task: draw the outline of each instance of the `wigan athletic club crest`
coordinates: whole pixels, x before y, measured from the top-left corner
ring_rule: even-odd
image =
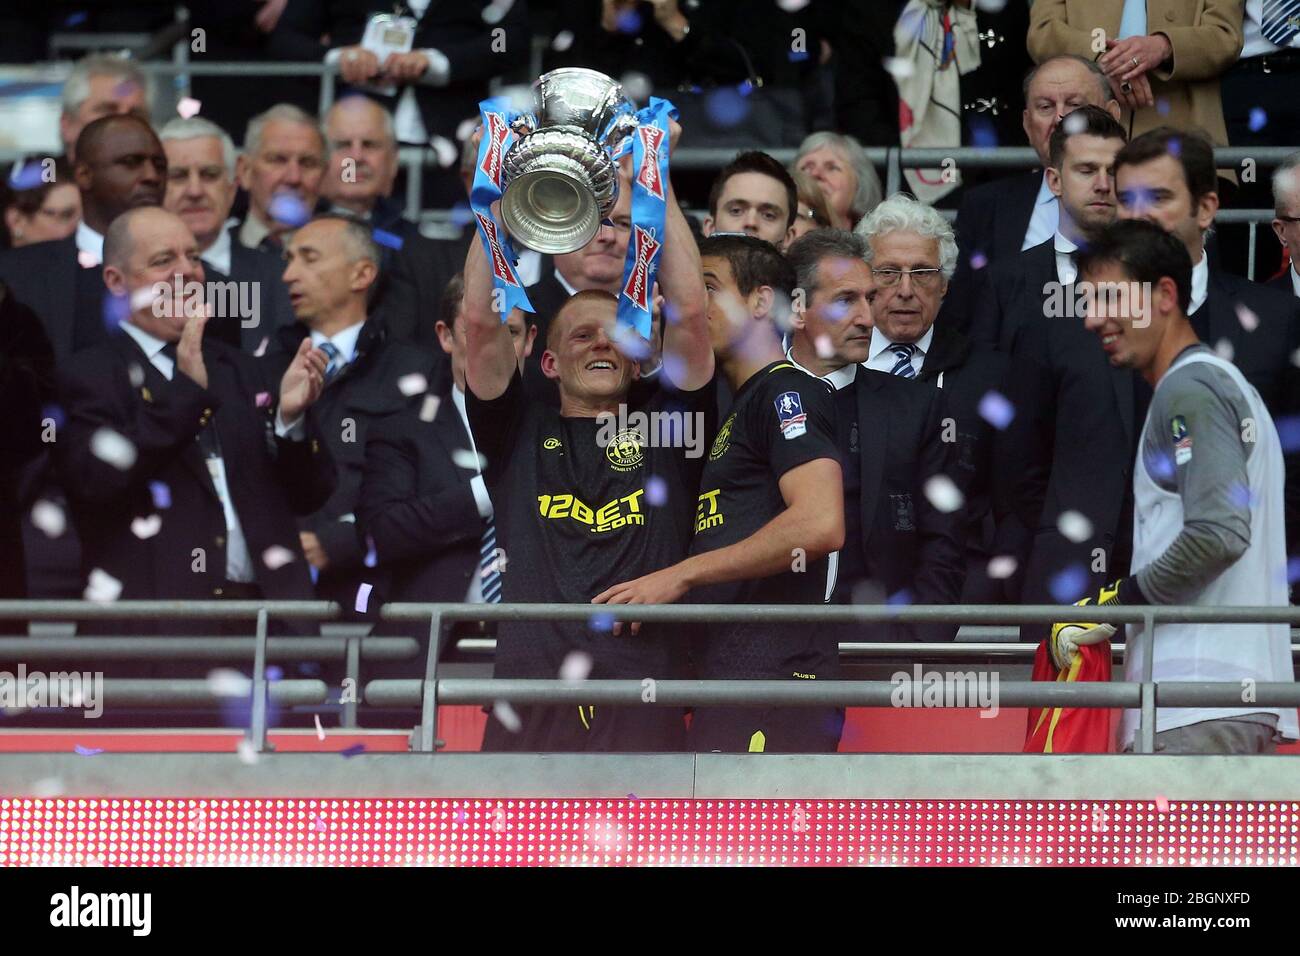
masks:
[[[646,441],[637,429],[628,429],[616,433],[606,447],[606,456],[615,471],[624,472],[630,471],[640,466],[644,459],[643,447]]]

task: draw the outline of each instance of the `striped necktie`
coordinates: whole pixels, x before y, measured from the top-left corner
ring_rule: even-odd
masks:
[[[915,344],[900,343],[890,345],[889,350],[897,356],[897,360],[890,373],[904,378],[911,379],[916,377],[916,372],[911,362],[912,356],[916,350]]]
[[[481,540],[480,555],[480,587],[484,603],[501,603],[502,579],[494,520],[490,515],[485,520],[485,526]]]
[[[1262,35],[1276,46],[1287,47],[1300,30],[1300,0],[1263,0],[1262,8],[1261,27]]]
[[[347,363],[342,359],[340,349],[328,340],[324,340],[318,347],[329,359],[325,373],[325,383],[330,382],[342,369]]]

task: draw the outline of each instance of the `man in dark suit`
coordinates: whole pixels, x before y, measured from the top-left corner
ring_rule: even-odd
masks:
[[[816,230],[795,241],[787,252],[806,300],[795,308],[789,356],[798,366],[835,386],[839,446],[844,473],[845,545],[840,554],[832,599],[839,603],[875,603],[950,604],[959,600],[964,576],[960,501],[949,500],[956,474],[954,448],[942,440],[943,422],[948,413],[939,389],[862,367],[870,351],[873,322],[868,297],[877,289],[866,261],[866,241],[841,230]],[[873,637],[885,640],[952,640],[956,624],[914,626],[891,625],[866,629]]]
[[[1040,244],[986,266],[976,279],[977,297],[970,334],[974,340],[1008,353],[1014,350],[1016,338],[1024,324],[1037,315],[1058,313],[1065,297],[1072,294],[1075,269],[1071,255],[1078,246],[1089,242],[1116,217],[1117,203],[1114,192],[1114,157],[1128,139],[1122,127],[1109,113],[1096,107],[1086,106],[1071,112],[1050,136],[1047,183],[1059,206],[1058,225],[1052,236]]]
[[[1183,241],[1192,259],[1192,297],[1188,313],[1193,328],[1204,343],[1226,354],[1259,393],[1285,435],[1289,421],[1300,412],[1300,373],[1293,360],[1300,343],[1300,303],[1293,294],[1268,288],[1214,267],[1205,251],[1205,236],[1213,225],[1219,202],[1212,144],[1198,134],[1162,127],[1137,136],[1116,158],[1116,182],[1120,218],[1150,219]],[[1289,550],[1300,546],[1300,450],[1284,440],[1287,469],[1286,497]]]
[[[423,394],[433,370],[429,355],[405,342],[389,339],[382,318],[367,313],[369,295],[379,274],[379,252],[364,222],[325,213],[294,232],[287,246],[284,277],[298,321],[277,334],[277,349],[267,358],[276,374],[292,360],[305,336],[329,357],[323,393],[308,412],[308,422],[328,447],[339,474],[335,490],[323,507],[300,521],[300,540],[308,562],[317,570],[317,593],[322,599],[338,601],[345,609],[366,606],[360,586],[372,582],[356,518],[368,431],[375,421],[406,407],[409,396]]]
[[[871,300],[873,325],[867,368],[941,388],[949,416],[942,420],[941,439],[955,447],[952,476],[963,499],[961,512],[966,569],[962,603],[999,603],[1018,600],[1019,570],[1025,566],[1039,515],[1047,475],[1035,427],[1037,409],[1022,362],[971,341],[956,330],[935,322],[958,254],[952,229],[936,210],[899,193],[877,206],[856,229],[867,242],[866,254],[875,285]]]
[[[42,320],[59,362],[76,351],[102,340],[120,315],[106,313],[103,283],[99,268],[105,230],[118,215],[131,208],[161,204],[167,163],[161,144],[146,121],[133,114],[107,116],[85,125],[77,141],[77,160],[74,171],[82,199],[83,217],[73,237],[0,252],[0,276],[18,300],[32,308]]]
[[[1045,242],[1056,232],[1059,206],[1046,181],[1046,173],[1036,169],[980,185],[965,192],[955,223],[960,253],[942,321],[966,332],[970,327],[976,273],[987,265]],[[1105,76],[1093,62],[1067,54],[1046,60],[1027,73],[1023,86],[1025,105],[1021,123],[1043,169],[1049,165],[1049,138],[1063,116],[1084,105],[1102,107],[1118,121],[1121,111]]]
[[[251,249],[238,242],[226,224],[237,192],[235,173],[237,154],[229,135],[210,121],[197,117],[171,119],[159,133],[168,161],[167,183],[163,207],[180,217],[198,240],[208,282],[239,282],[240,303],[250,305],[251,315],[231,314],[213,316],[207,335],[222,325],[228,326],[228,334],[237,334],[242,349],[250,354],[266,348],[279,329],[291,323],[293,318],[286,289],[280,277],[283,265],[275,255],[260,249]]]
[[[328,171],[323,181],[322,196],[334,208],[369,222],[382,255],[381,266],[386,278],[386,325],[390,336],[417,344],[434,357],[436,372],[435,393],[445,394],[451,380],[444,353],[438,348],[431,318],[439,314],[438,301],[448,281],[462,269],[469,236],[439,243],[422,235],[417,224],[403,217],[401,207],[390,197],[398,168],[398,150],[391,116],[383,106],[368,97],[353,95],[337,101],[325,116],[325,133],[329,152]]]
[[[250,119],[244,136],[243,149],[236,162],[236,178],[248,196],[248,210],[237,232],[238,242],[249,248],[260,248],[278,255],[289,233],[309,219],[317,207],[326,161],[326,152],[323,134],[315,117],[288,103],[280,103]]]
[[[108,341],[75,355],[59,370],[61,399],[67,418],[55,448],[83,546],[90,595],[110,599],[312,599],[310,580],[301,556],[293,514],[317,510],[335,486],[334,468],[321,441],[305,437],[304,414],[322,390],[327,357],[305,340],[276,388],[258,361],[221,342],[204,339],[203,306],[191,296],[171,293],[173,276],[197,283],[205,278],[194,237],[178,218],[160,209],[136,209],[116,219],[106,235],[104,281],[113,292],[136,305]],[[135,628],[194,630],[194,622],[134,623]]]
[[[1272,188],[1275,216],[1271,224],[1274,232],[1285,253],[1289,264],[1279,275],[1264,284],[1293,295],[1300,295],[1300,275],[1296,268],[1296,258],[1300,253],[1300,152],[1290,156],[1273,171]]]

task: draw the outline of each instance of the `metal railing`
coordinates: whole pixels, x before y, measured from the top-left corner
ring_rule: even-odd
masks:
[[[380,611],[386,621],[428,624],[429,643],[423,680],[375,680],[366,684],[364,700],[379,705],[419,705],[422,721],[413,736],[412,749],[432,753],[437,749],[437,708],[439,704],[528,703],[643,704],[643,680],[582,681],[450,679],[438,676],[449,624],[458,621],[513,622],[586,622],[604,628],[616,621],[684,624],[717,621],[814,625],[957,623],[1053,623],[1069,610],[1060,606],[766,606],[692,605],[633,606],[422,604],[390,604]],[[267,702],[273,698],[265,670],[271,642],[267,632],[268,619],[328,620],[339,616],[339,606],[327,602],[169,601],[102,603],[67,601],[0,601],[0,619],[33,621],[165,619],[254,620],[251,739],[260,751],[267,747]],[[1155,707],[1241,707],[1241,685],[1233,682],[1156,684],[1151,679],[1154,641],[1147,641],[1140,681],[1074,685],[1027,681],[999,684],[999,705],[1041,707],[1129,707],[1141,711],[1135,752],[1154,753]],[[654,706],[762,705],[891,707],[896,684],[884,681],[705,681],[655,680]],[[1158,623],[1300,623],[1300,607],[1244,607],[1144,606],[1092,608],[1089,619],[1115,624],[1142,623],[1148,632]],[[1255,684],[1252,703],[1262,707],[1300,707],[1300,682]],[[44,637],[5,639],[4,649],[41,653]],[[323,698],[324,688],[307,681],[284,692],[290,698]],[[185,687],[173,696],[181,702],[204,696],[198,687]],[[934,644],[894,644],[892,649],[924,654]],[[100,638],[78,638],[90,659]],[[354,652],[357,656],[372,638],[359,638]],[[172,647],[164,656],[179,659],[185,651]],[[946,706],[980,707],[976,699]],[[60,659],[71,645],[60,640]]]

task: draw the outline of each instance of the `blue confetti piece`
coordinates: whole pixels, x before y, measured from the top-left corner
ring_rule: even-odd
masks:
[[[312,584],[314,585],[318,582],[319,572],[317,568],[313,565],[308,565],[309,574]]]
[[[1156,102],[1156,109],[1160,116],[1167,116],[1170,111],[1170,104],[1167,98],[1159,98]]]
[[[996,390],[990,390],[981,399],[978,407],[979,415],[1001,432],[1014,420],[1016,412],[1012,403]]]
[[[1181,139],[1176,137],[1171,137],[1167,144],[1167,151],[1170,156],[1177,158],[1181,156]],[[1166,102],[1165,107],[1167,112],[1168,107]]]
[[[377,244],[399,251],[403,248],[403,239],[399,236],[393,233],[377,228],[372,229],[372,237]]]
[[[54,422],[56,429],[62,428],[66,421],[66,414],[60,405],[51,403],[42,406],[42,419],[49,419]]]
[[[111,332],[119,328],[122,322],[126,320],[130,313],[130,302],[127,295],[109,294],[104,296],[103,305],[103,321],[106,328]]]
[[[750,111],[750,107],[744,96],[737,87],[725,86],[716,89],[707,96],[705,104],[708,117],[717,126],[727,128],[734,127],[743,121]]]
[[[268,210],[274,220],[279,223],[293,227],[299,227],[306,223],[311,217],[311,210],[303,199],[296,194],[288,191],[281,191],[273,197]]]
[[[1291,557],[1287,563],[1287,579],[1289,583],[1295,583],[1300,580],[1300,557]]]
[[[892,606],[908,606],[914,603],[914,594],[908,589],[904,588],[889,595],[886,599],[886,604]]]
[[[668,496],[667,485],[663,478],[656,476],[651,476],[647,481],[645,490],[647,502],[652,506],[658,507],[664,505],[667,501]]]
[[[807,51],[796,51],[792,50],[788,55],[788,61],[797,63],[807,61],[809,58]]]
[[[277,665],[269,665],[265,671],[267,682],[273,682],[280,681],[283,677],[283,669]]]
[[[996,129],[991,122],[980,119],[972,119],[969,126],[971,143],[975,148],[992,149],[999,147],[999,140]]]
[[[639,33],[642,27],[642,18],[638,12],[634,9],[628,9],[619,14],[616,20],[616,26],[619,31],[626,34],[634,34]]]
[[[341,756],[348,758],[356,756],[364,752],[366,748],[364,744],[358,743],[338,751]]]
[[[25,164],[20,168],[11,172],[8,182],[11,189],[18,191],[23,191],[36,188],[43,184],[43,167],[41,163],[33,161]]]
[[[636,801],[640,799],[635,793],[627,793],[627,799],[631,800]]]
[[[85,23],[88,17],[88,13],[84,11],[79,11],[71,14],[64,20],[64,26],[71,28]]]
[[[591,630],[603,632],[610,632],[615,622],[613,614],[606,612],[594,614],[590,619],[589,624]]]
[[[1148,471],[1152,478],[1158,481],[1163,480],[1170,482],[1175,479],[1176,467],[1170,456],[1163,453],[1158,453],[1145,456],[1144,462]]]
[[[1256,107],[1251,109],[1249,116],[1249,129],[1253,132],[1257,132],[1267,125],[1268,121],[1268,117],[1266,111],[1260,107]]]
[[[377,566],[377,555],[375,546],[372,537],[368,536],[366,538],[367,552],[363,561],[364,566],[368,568],[373,568]]]
[[[463,227],[474,221],[474,216],[472,211],[468,204],[462,201],[453,206],[450,212],[449,218],[452,223],[458,226]]]
[[[1049,589],[1055,601],[1063,604],[1072,603],[1083,596],[1088,584],[1088,576],[1082,565],[1072,565],[1053,576],[1049,583]]]
[[[1243,484],[1239,482],[1235,482],[1229,488],[1227,493],[1229,501],[1234,505],[1239,507],[1254,508],[1258,502],[1248,485]]]
[[[302,661],[297,664],[298,673],[309,678],[319,676],[321,672],[321,666],[320,662],[312,661]]]
[[[100,754],[104,752],[103,748],[86,747],[77,743],[74,747],[75,752],[79,755],[84,756],[91,756]]]
[[[1274,422],[1283,452],[1288,453],[1300,450],[1300,416],[1289,416],[1281,418],[1276,418]]]
[[[171,496],[169,486],[161,481],[149,481],[149,488],[155,509],[161,510],[171,508]]]

